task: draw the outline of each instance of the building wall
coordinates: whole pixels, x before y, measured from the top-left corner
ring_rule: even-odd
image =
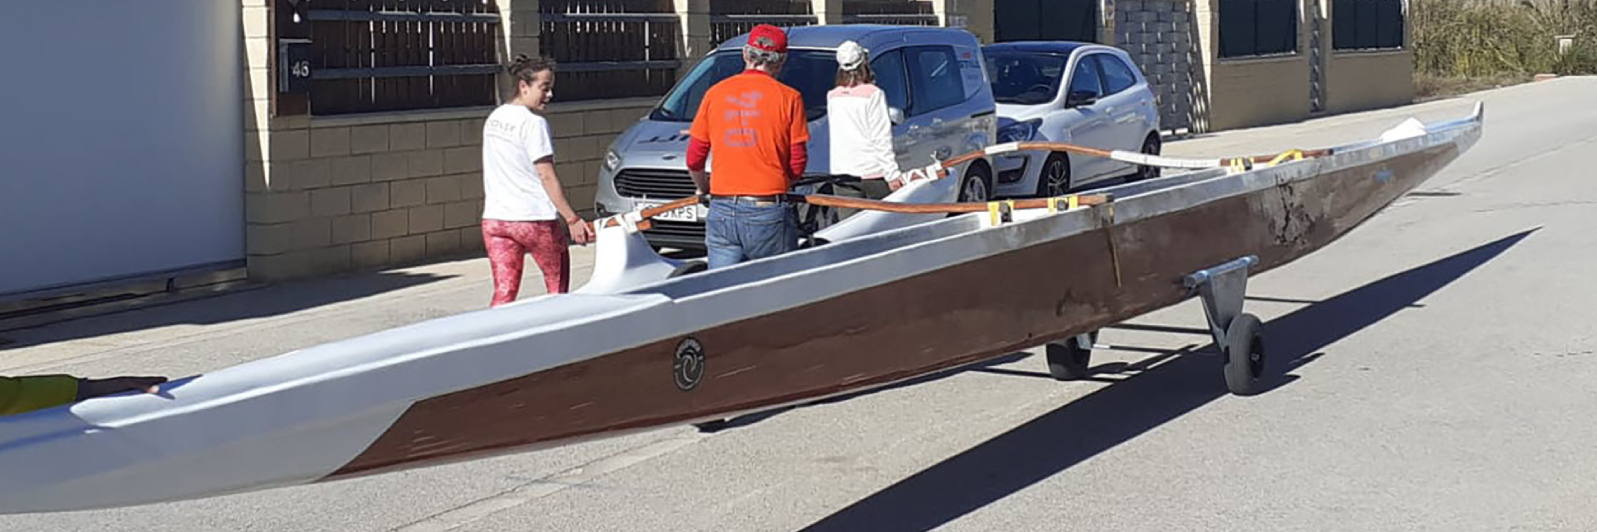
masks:
[[[1298,52],[1290,55],[1252,58],[1219,58],[1217,2],[1213,0],[1103,0],[1113,14],[1113,43],[1130,52],[1156,89],[1160,101],[1162,129],[1200,132],[1258,126],[1305,119],[1313,114],[1313,61],[1325,62],[1318,73],[1324,112],[1339,113],[1404,104],[1413,101],[1412,51],[1333,51],[1330,17],[1325,2],[1304,1],[1301,8]],[[1312,28],[1319,23],[1321,39],[1313,39]]]
[[[995,9],[995,0],[933,0],[933,12],[938,14],[944,26],[958,26],[974,34],[980,43],[987,44],[994,42],[996,32]]]
[[[284,279],[481,254],[478,226],[481,206],[480,129],[489,108],[330,118],[272,117],[269,67],[269,0],[242,0],[249,85],[246,91],[246,216],[249,273],[256,279]],[[1209,131],[1299,120],[1310,115],[1309,15],[1302,20],[1298,53],[1287,57],[1217,58],[1217,0],[1104,0],[1102,35],[1129,50],[1158,89],[1165,130]],[[574,207],[590,215],[598,163],[614,136],[645,112],[653,98],[554,105],[549,112],[556,139],[558,169]],[[1413,62],[1407,53],[1328,54],[1325,91],[1330,111],[1349,110],[1405,101],[1412,96],[1412,83],[1404,70]],[[505,17],[503,52],[537,54],[540,40],[536,0],[497,0]],[[994,39],[994,0],[935,0],[932,8],[945,25],[962,26],[987,44]],[[708,0],[677,0],[689,65],[708,46]],[[840,19],[842,0],[811,0],[823,23]]]
[[[1213,131],[1275,124],[1305,119],[1311,114],[1310,75],[1309,25],[1312,18],[1307,9],[1299,8],[1299,31],[1296,52],[1289,55],[1223,58],[1219,56],[1219,31],[1218,0],[1198,0],[1193,10],[1199,23],[1198,34],[1204,65],[1203,69],[1208,91],[1207,108],[1199,111],[1208,121],[1193,129],[1200,131]]]
[[[1414,68],[1413,53],[1408,50],[1370,52],[1332,52],[1328,54],[1326,94],[1326,111],[1333,113],[1342,113],[1402,105],[1412,102],[1415,92],[1412,73]]]
[[[0,299],[30,298],[91,283],[113,282],[192,269],[227,268],[244,256],[241,108],[237,104],[242,83],[236,66],[241,47],[238,9],[210,0],[170,0],[152,3],[133,3],[110,0],[7,0],[0,9],[0,33],[8,43],[0,49],[0,63],[6,70],[0,86]]]
[[[422,114],[384,115],[356,118],[318,118],[273,121],[268,181],[250,193],[247,205],[249,268],[265,277],[287,277],[323,271],[337,271],[415,261],[428,256],[444,256],[460,250],[472,238],[469,230],[480,207],[480,134],[481,112],[460,112],[429,116]]]
[[[1208,77],[1211,86],[1209,117],[1209,130],[1223,130],[1282,123],[1306,119],[1310,113],[1308,68],[1309,62],[1307,53],[1291,57],[1260,59],[1220,59],[1210,66]]]
[[[350,117],[285,120],[272,131],[271,181],[255,187],[248,203],[248,254],[251,273],[262,278],[282,278],[408,264],[481,252],[480,220],[483,194],[481,166],[482,125],[491,108],[428,112],[416,112]],[[554,105],[546,113],[553,131],[558,173],[572,207],[590,216],[602,152],[618,132],[642,115],[653,100]]]
[[[251,279],[278,280],[386,267],[483,254],[479,225],[482,207],[481,130],[492,107],[366,114],[332,117],[272,116],[267,0],[243,0],[247,29],[247,65],[251,81],[247,95],[246,189],[247,267]],[[558,173],[573,208],[591,217],[598,169],[604,150],[617,134],[645,113],[654,98],[551,104],[546,112],[554,137]],[[536,2],[500,0],[509,30],[503,46],[507,53],[537,53]],[[500,86],[507,94],[511,84],[506,79]]]
[[[251,83],[245,94],[247,263],[250,278],[266,280],[288,279],[481,254],[481,126],[491,108],[407,112],[337,117],[273,116],[270,57],[270,0],[241,0],[246,27],[247,69]],[[547,114],[555,137],[557,169],[573,207],[590,216],[604,150],[620,132],[647,112],[655,98],[551,104]],[[496,0],[503,16],[503,56],[539,54],[540,30],[537,0]],[[675,7],[684,20],[685,69],[710,46],[708,0],[676,0]],[[991,0],[936,0],[935,13],[965,22],[974,33],[990,40],[992,29]],[[823,24],[841,21],[843,0],[811,0]],[[508,93],[512,83],[502,78],[501,88]]]
[[[1319,0],[1319,8],[1322,27],[1321,55],[1326,58],[1325,110],[1334,114],[1407,104],[1413,101],[1415,90],[1413,80],[1414,59],[1412,49],[1412,24],[1403,28],[1403,48],[1392,50],[1353,50],[1339,51],[1334,48],[1334,3],[1329,0]]]

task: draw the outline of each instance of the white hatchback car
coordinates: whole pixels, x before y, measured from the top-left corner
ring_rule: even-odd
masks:
[[[1109,46],[1067,41],[1003,42],[982,47],[999,117],[998,142],[1031,141],[1063,142],[1087,147],[1158,154],[1161,147],[1158,104],[1148,82],[1125,51]],[[1023,152],[995,157],[995,197],[1057,196],[1093,183],[1124,176],[1130,181],[1158,176],[1158,169],[1102,158],[1055,152]]]

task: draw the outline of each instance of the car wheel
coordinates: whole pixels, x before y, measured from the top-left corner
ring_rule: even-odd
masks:
[[[1040,197],[1056,197],[1066,195],[1071,188],[1071,174],[1068,156],[1063,153],[1053,153],[1045,161],[1038,176],[1037,190],[1036,195]]]
[[[1161,139],[1157,133],[1150,133],[1145,140],[1141,152],[1146,155],[1151,155],[1156,156],[1160,154],[1161,146]],[[1138,171],[1134,176],[1134,180],[1138,181],[1160,177],[1161,168],[1154,166],[1140,165]]]
[[[984,202],[989,201],[991,194],[991,179],[990,172],[984,164],[971,164],[961,183],[958,202]]]

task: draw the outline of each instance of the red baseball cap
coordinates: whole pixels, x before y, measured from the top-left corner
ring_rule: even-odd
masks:
[[[783,30],[775,26],[767,24],[760,24],[752,29],[749,35],[748,44],[759,50],[777,53],[787,53],[787,39]]]

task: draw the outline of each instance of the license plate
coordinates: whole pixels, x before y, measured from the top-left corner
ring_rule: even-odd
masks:
[[[659,220],[683,222],[697,222],[706,216],[708,209],[701,205],[690,205],[681,207],[656,215],[654,218]],[[663,205],[663,203],[651,203],[640,202],[636,205],[640,208],[649,209]]]

